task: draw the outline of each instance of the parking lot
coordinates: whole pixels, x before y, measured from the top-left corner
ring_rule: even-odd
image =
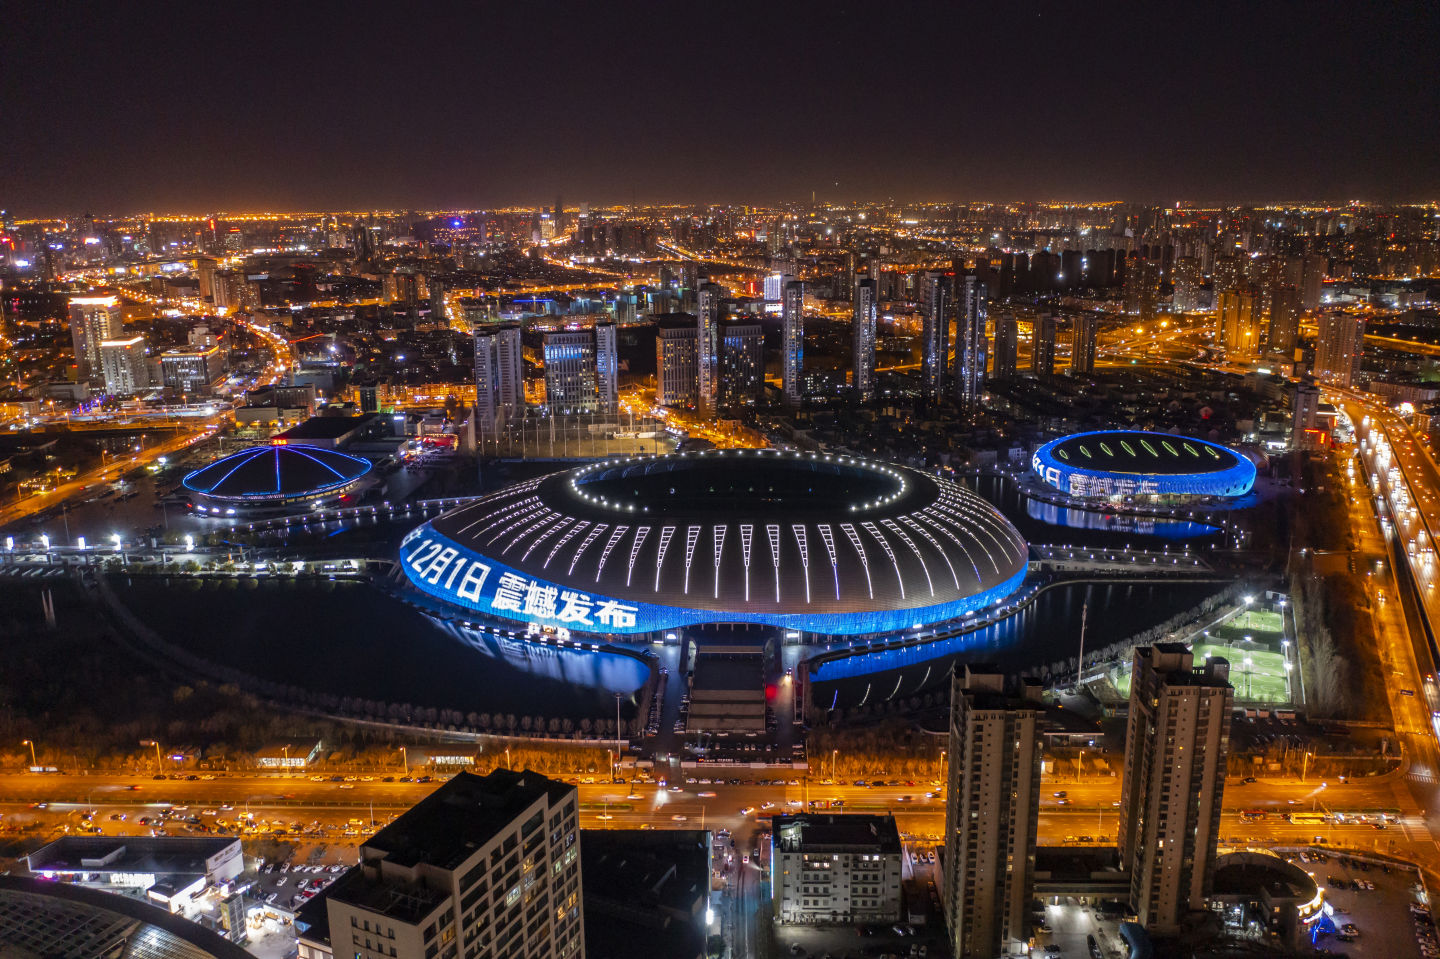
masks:
[[[1419,904],[1417,874],[1409,868],[1386,865],[1379,861],[1362,861],[1330,853],[1325,862],[1295,862],[1314,875],[1317,882],[1325,888],[1326,899],[1334,908],[1333,920],[1341,935],[1319,937],[1315,945],[1332,950],[1334,954],[1375,959],[1395,959],[1406,956],[1436,956],[1434,928],[1429,919],[1421,920],[1411,915],[1411,904]],[[1346,924],[1353,924],[1357,931],[1352,937],[1342,931]]]

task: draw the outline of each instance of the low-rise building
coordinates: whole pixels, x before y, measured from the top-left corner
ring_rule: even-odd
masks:
[[[774,817],[771,862],[774,917],[778,922],[800,924],[892,923],[900,918],[902,906],[901,884],[902,846],[893,815],[801,814]]]
[[[65,836],[36,850],[27,857],[28,871],[44,879],[86,886],[146,900],[170,913],[189,913],[191,904],[208,887],[233,880],[243,872],[242,846],[238,837],[147,837]]]

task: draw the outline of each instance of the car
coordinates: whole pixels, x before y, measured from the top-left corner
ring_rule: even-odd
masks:
[[[696,794],[700,798],[715,798],[717,794],[712,791],[702,791]]]
[[[1253,784],[1257,782],[1256,777],[1252,776],[1248,776],[1241,781],[1245,784]]]
[[[1067,791],[1061,790],[1062,791],[1057,791],[1052,794],[1052,797],[1058,799],[1062,799],[1067,797]]]
[[[675,814],[670,818],[674,821],[679,822],[683,822],[688,821],[688,816],[681,814]]]
[[[1353,923],[1345,923],[1342,927],[1343,932],[1350,935],[1358,935],[1360,931],[1357,925]]]
[[[282,875],[276,882],[276,887],[283,887],[288,883],[289,877],[288,875]]]

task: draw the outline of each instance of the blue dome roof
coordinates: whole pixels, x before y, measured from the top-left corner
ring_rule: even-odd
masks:
[[[239,501],[282,499],[315,495],[347,486],[365,475],[371,468],[369,461],[330,449],[301,445],[268,445],[251,448],[229,455],[187,475],[182,482],[187,490],[217,499]]]

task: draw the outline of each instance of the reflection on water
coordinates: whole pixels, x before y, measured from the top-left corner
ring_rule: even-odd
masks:
[[[482,635],[440,623],[369,586],[355,581],[318,582],[138,577],[115,578],[115,589],[122,602],[163,637],[210,661],[235,668],[260,679],[330,695],[471,712],[500,712],[561,718],[614,717],[614,691],[629,696],[647,680],[647,666],[632,657],[608,652],[567,650]]]
[[[1092,530],[1160,537],[1168,540],[1185,539],[1215,534],[1220,531],[1218,527],[1186,520],[1073,508],[1023,496],[1027,515],[1046,524],[1080,530]]]
[[[469,629],[454,623],[436,620],[433,625],[467,647],[514,669],[559,682],[613,693],[620,692],[628,695],[644,683],[648,677],[648,667],[632,656],[600,650],[580,650],[518,640],[477,629]]]
[[[957,662],[993,663],[1009,673],[1035,673],[1042,667],[1069,669],[1068,660],[1078,655],[1081,610],[1088,603],[1086,646],[1091,650],[1121,641],[1190,608],[1223,587],[1222,583],[1145,584],[1118,582],[1062,584],[1042,592],[1035,601],[1005,620],[964,635],[917,646],[872,652],[811,665],[812,699],[817,706],[847,708],[940,691],[948,682],[949,673]]]

